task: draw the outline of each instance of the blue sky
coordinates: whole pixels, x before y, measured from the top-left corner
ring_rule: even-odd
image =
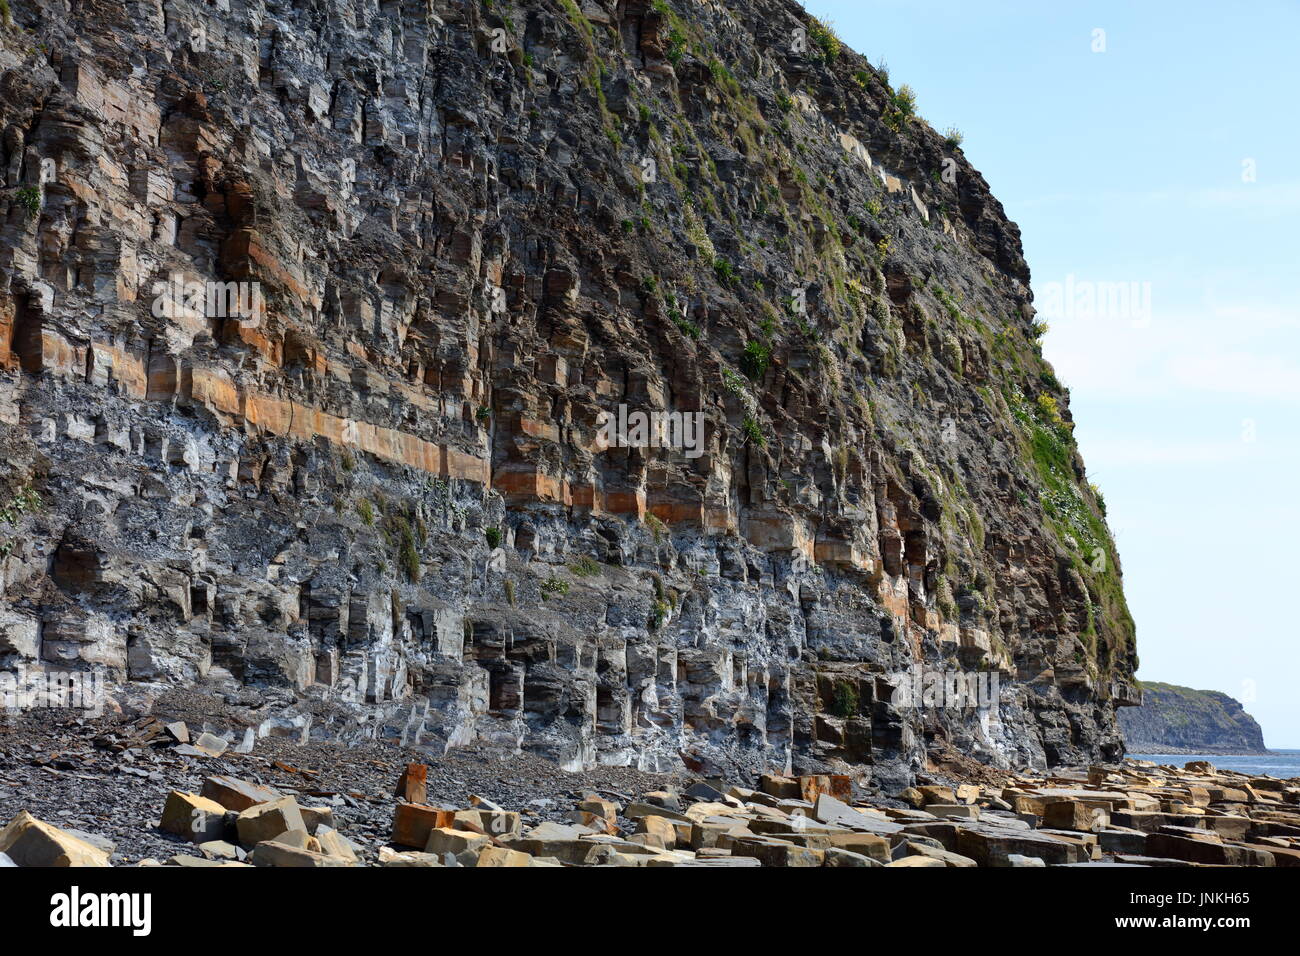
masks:
[[[1300,609],[1289,600],[1300,595],[1300,289],[1300,54],[1300,2],[1022,2],[810,0],[807,10],[832,23],[844,42],[916,90],[918,112],[940,131],[952,125],[964,131],[964,151],[1020,226],[1040,310],[1054,283],[1134,283],[1150,292],[1150,315],[1052,315],[1043,350],[1071,392],[1076,434],[1092,478],[1105,494],[1137,626],[1141,678],[1223,691],[1239,699],[1260,722],[1270,748],[1300,748]],[[1094,52],[1098,30],[1104,31],[1104,52]]]

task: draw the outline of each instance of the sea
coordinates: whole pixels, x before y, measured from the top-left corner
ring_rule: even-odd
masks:
[[[1300,777],[1300,750],[1273,750],[1263,754],[1236,755],[1198,754],[1150,754],[1128,753],[1129,758],[1152,761],[1161,764],[1170,764],[1180,767],[1191,761],[1207,761],[1219,769],[1235,771],[1260,776],[1271,776],[1286,779]]]

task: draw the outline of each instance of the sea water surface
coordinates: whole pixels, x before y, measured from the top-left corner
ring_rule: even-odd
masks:
[[[1277,777],[1286,779],[1300,777],[1300,750],[1272,750],[1265,754],[1237,755],[1191,754],[1150,754],[1128,753],[1129,758],[1152,761],[1161,764],[1170,764],[1180,767],[1191,761],[1207,761],[1217,768],[1256,775]]]

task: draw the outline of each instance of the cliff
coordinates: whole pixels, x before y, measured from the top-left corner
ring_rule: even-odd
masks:
[[[1206,753],[1235,754],[1267,752],[1259,724],[1246,712],[1238,701],[1221,692],[1196,690],[1174,685],[1143,681],[1141,685],[1142,705],[1121,711],[1119,722],[1129,753]]]
[[[913,98],[791,2],[454,2],[450,0],[76,4],[13,0],[13,25],[0,30],[0,434],[5,449],[0,667],[95,669],[129,706],[179,684],[247,703],[262,727],[453,748],[470,742],[538,753],[573,768],[616,763],[650,770],[848,772],[876,785],[909,781],[935,749],[959,750],[990,764],[1042,766],[1120,757],[1115,707],[1132,702],[1136,650],[1115,547],[1073,441],[1068,393],[1043,359],[1018,231],[958,145],[917,117]],[[988,708],[908,707],[897,693],[913,668],[999,677]],[[700,415],[703,439],[694,447],[648,447],[604,427],[620,410]]]

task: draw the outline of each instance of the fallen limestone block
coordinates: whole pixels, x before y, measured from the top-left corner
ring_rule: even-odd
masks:
[[[906,848],[906,856],[922,856],[941,861],[946,867],[959,868],[977,867],[978,863],[971,858],[939,848],[933,847],[917,841],[908,841],[903,844]]]
[[[677,842],[677,830],[673,821],[661,816],[651,814],[641,817],[637,822],[636,833],[650,838],[654,841],[651,845],[664,849],[675,849]]]
[[[231,867],[246,868],[251,868],[251,864],[237,861],[214,859],[189,855],[176,855],[171,858],[169,862],[174,865],[183,867],[196,868],[210,867],[215,868]]]
[[[597,844],[589,838],[612,839],[603,835],[597,835],[592,829],[576,824],[563,824],[547,821],[527,831],[519,838],[509,842],[510,848],[525,852],[535,857],[553,857],[567,864],[581,864]]]
[[[227,750],[229,745],[226,740],[210,733],[204,732],[193,742],[193,746],[205,754],[214,757],[220,756]]]
[[[271,840],[288,831],[306,831],[306,825],[295,799],[289,795],[268,802],[257,804],[242,811],[237,818],[236,826],[240,842],[245,846],[253,847],[264,841]]]
[[[1101,859],[1101,853],[1096,834],[1079,832],[1047,829],[1042,829],[1037,832],[1076,846],[1080,853],[1076,862]]]
[[[698,821],[710,817],[736,817],[745,816],[744,812],[731,803],[723,802],[699,802],[689,807],[685,812],[686,816],[693,821]]]
[[[663,863],[659,862],[660,858],[646,854],[630,854],[617,851],[610,848],[602,848],[602,853],[589,859],[587,865],[597,865],[601,866],[647,868],[653,865],[664,865],[673,866],[678,865],[678,861],[670,857],[663,858]]]
[[[951,804],[929,803],[926,810],[937,818],[954,817],[965,819],[978,820],[980,816],[980,812],[978,806],[956,803]]]
[[[817,823],[802,815],[796,815],[786,819],[757,819],[750,822],[750,829],[759,834],[784,837],[801,836],[815,834],[828,834],[834,832],[845,832],[845,828],[832,825]]]
[[[927,807],[931,804],[939,804],[950,805],[956,803],[956,796],[951,787],[940,785],[927,785],[916,788],[922,796],[923,802]]]
[[[242,850],[234,845],[225,841],[218,840],[198,844],[198,848],[205,858],[213,860],[242,860],[243,856]]]
[[[890,807],[883,810],[884,816],[889,820],[909,822],[925,822],[938,820],[935,816],[928,811]]]
[[[692,824],[689,846],[697,852],[706,848],[718,848],[722,837],[729,835],[753,835],[744,819],[711,817]]]
[[[753,857],[759,859],[763,866],[792,867],[817,867],[822,865],[825,859],[824,850],[798,846],[787,841],[761,836],[736,838],[732,847],[732,855]]]
[[[825,840],[827,846],[846,850],[868,856],[883,863],[890,859],[890,843],[888,838],[877,834],[861,832],[826,833]]]
[[[1011,867],[1024,868],[1045,867],[1046,865],[1041,857],[1032,857],[1016,854],[1009,854],[1007,857],[1007,865]]]
[[[910,848],[914,845],[923,845],[938,850],[947,849],[939,841],[933,838],[917,834],[908,834],[905,838],[901,837],[894,842],[885,861],[900,859],[913,854]]]
[[[1055,864],[1079,862],[1088,856],[1076,844],[1029,830],[1021,831],[978,824],[972,824],[958,827],[955,849],[945,844],[945,848],[976,860],[982,866],[1010,866],[1009,856],[1013,855],[1041,857],[1046,863]]]
[[[16,868],[17,864],[5,853],[0,853],[0,868]]]
[[[205,778],[200,792],[202,796],[219,804],[225,808],[237,812],[242,811],[258,804],[273,801],[282,796],[279,792],[271,788],[229,776],[214,775]]]
[[[1102,850],[1112,853],[1120,853],[1140,855],[1144,853],[1146,848],[1147,834],[1141,831],[1124,828],[1109,828],[1098,831],[1098,843]]]
[[[1300,867],[1300,847],[1282,847],[1270,845],[1252,844],[1245,844],[1246,848],[1269,852],[1274,858],[1274,865],[1280,867]]]
[[[763,774],[759,782],[759,791],[779,799],[790,798],[798,798],[802,795],[799,781],[793,778],[769,774]]]
[[[827,793],[822,793],[817,797],[812,814],[815,819],[823,823],[849,827],[869,827],[874,822],[869,817]]]
[[[26,811],[20,811],[0,832],[0,853],[6,854],[17,867],[109,867],[109,854],[55,826],[42,822]]]
[[[829,867],[878,867],[886,865],[879,860],[853,851],[836,847],[831,847],[824,850],[824,860],[823,865]]]
[[[313,835],[321,847],[321,851],[327,855],[341,858],[353,863],[359,862],[359,857],[355,846],[344,836],[329,826],[321,825]]]
[[[1252,802],[1250,792],[1244,789],[1218,786],[1209,786],[1207,788],[1212,803],[1247,803]]]
[[[684,792],[685,796],[690,797],[698,801],[712,803],[725,801],[725,795],[718,789],[702,781],[697,781],[689,786]]]
[[[925,803],[925,797],[919,790],[913,787],[908,787],[899,794],[899,799],[907,803],[916,810],[923,807]]]
[[[404,803],[397,806],[394,815],[391,837],[392,843],[403,846],[424,848],[427,844],[431,830],[441,828],[451,828],[455,819],[455,812],[422,805]]]
[[[457,811],[453,815],[453,828],[467,829],[501,838],[518,836],[521,831],[521,818],[518,812],[501,810],[474,809]]]
[[[527,854],[516,850],[495,846],[485,846],[477,857],[476,867],[527,867],[532,864],[533,858]]]
[[[1092,832],[1106,827],[1110,824],[1109,816],[1105,810],[1076,801],[1056,801],[1046,804],[1043,815],[1044,827],[1052,829],[1071,830]]]
[[[306,849],[320,852],[319,842],[314,840],[305,830],[293,830],[283,832],[265,842],[274,842],[280,845],[301,849]]]
[[[918,855],[911,855],[883,865],[887,867],[920,868],[930,867],[937,868],[943,868],[947,866],[943,861],[929,857]]]
[[[406,802],[411,804],[424,805],[427,801],[427,765],[415,763],[408,763],[402,772],[396,786],[395,795]]]
[[[251,863],[255,867],[309,868],[339,867],[352,865],[348,860],[276,841],[264,841],[257,844],[248,858]]]
[[[669,863],[653,858],[648,862],[647,867],[651,868],[669,865],[680,867],[741,868],[761,867],[761,863],[758,859],[751,857],[729,857],[725,858],[699,859]]]
[[[851,779],[847,775],[827,774],[818,775],[805,775],[797,778],[800,790],[799,794],[800,798],[809,803],[814,803],[820,794],[825,793],[841,799],[850,799],[852,787]]]
[[[406,867],[440,867],[444,865],[442,861],[437,855],[421,852],[400,852],[388,847],[381,847],[378,856],[379,864],[383,866]]]
[[[1171,825],[1165,825],[1158,829],[1157,833],[1184,837],[1205,842],[1219,844],[1225,842],[1223,837],[1217,832],[1200,828]]]
[[[1253,821],[1245,816],[1225,815],[1206,816],[1203,818],[1206,829],[1216,833],[1225,839],[1237,841],[1245,840],[1253,827]]]
[[[491,845],[491,839],[487,836],[459,829],[447,828],[435,828],[431,830],[425,847],[425,852],[440,855],[449,854],[458,858],[463,852],[475,855],[485,846]]]
[[[1125,863],[1133,865],[1153,867],[1199,867],[1204,865],[1183,860],[1167,858],[1153,857],[1141,855],[1116,854],[1114,858],[1116,862]]]
[[[168,794],[161,817],[160,828],[196,843],[203,843],[220,839],[224,832],[224,819],[226,808],[214,801],[198,795],[182,791],[173,790]]]
[[[187,745],[190,741],[190,736],[188,728],[184,721],[176,721],[170,723],[164,724],[164,730],[178,743]]]
[[[628,803],[622,815],[631,820],[638,820],[645,816],[652,815],[664,817],[671,820],[688,824],[692,822],[690,817],[677,811],[657,805],[640,802]]]
[[[569,813],[569,821],[609,835],[617,835],[620,831],[614,821],[599,814],[583,810],[574,810]]]
[[[299,808],[309,833],[315,835],[319,827],[333,828],[333,807],[304,807]]]
[[[1112,825],[1134,829],[1152,833],[1167,825],[1197,826],[1204,818],[1181,814],[1172,814],[1156,811],[1135,811],[1117,810],[1111,813],[1111,821]]]
[[[615,821],[619,815],[620,807],[616,802],[596,797],[588,797],[578,803],[576,810],[599,816],[609,821]]]
[[[1268,850],[1215,842],[1165,833],[1149,834],[1146,852],[1152,856],[1184,860],[1203,864],[1237,866],[1273,866],[1275,862],[1272,853]]]
[[[657,807],[677,812],[681,810],[680,800],[676,793],[669,791],[650,791],[642,795],[642,802]]]

